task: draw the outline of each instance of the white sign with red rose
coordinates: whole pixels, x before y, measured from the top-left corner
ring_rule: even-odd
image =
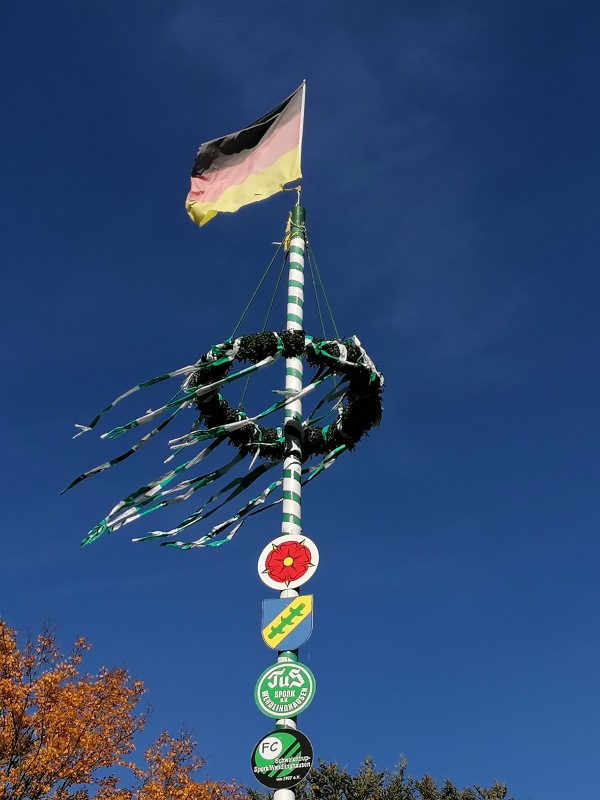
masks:
[[[259,557],[258,564],[258,572],[262,581],[271,588],[279,590],[299,587],[311,578],[318,565],[319,557],[317,548],[313,541],[303,536],[298,537],[287,534],[274,539],[264,548]]]

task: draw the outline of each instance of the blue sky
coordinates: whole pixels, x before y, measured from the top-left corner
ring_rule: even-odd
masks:
[[[291,198],[282,195],[195,229],[182,208],[198,143],[238,129],[268,111],[307,78],[303,165],[308,231],[341,332],[357,334],[386,377],[383,425],[304,493],[304,531],[320,545],[320,567],[308,586],[315,596],[315,631],[300,655],[318,680],[315,701],[298,721],[320,757],[355,768],[367,753],[389,768],[405,753],[411,773],[447,777],[460,786],[503,779],[517,799],[589,796],[595,786],[600,692],[598,493],[598,182],[598,6],[588,2],[374,3],[354,8],[342,3],[230,3],[221,8],[191,0],[32,4],[7,1],[1,7],[3,96],[1,209],[4,276],[2,434],[4,458],[1,614],[22,632],[52,618],[65,649],[79,632],[94,644],[87,666],[123,665],[145,681],[154,711],[147,733],[191,727],[213,775],[252,782],[248,764],[253,745],[272,725],[253,705],[253,683],[273,658],[260,639],[260,600],[273,595],[256,576],[256,558],[278,531],[278,513],[256,517],[227,547],[185,554],[129,541],[146,530],[142,523],[80,549],[80,538],[121,496],[161,471],[161,445],[59,497],[59,492],[76,474],[121,451],[91,435],[72,441],[73,423],[86,421],[121,391],[146,378],[189,363],[230,333],[281,235]],[[112,421],[128,419],[155,401],[140,396]],[[265,299],[243,333],[261,329]],[[307,310],[307,329],[317,335],[314,311]]]

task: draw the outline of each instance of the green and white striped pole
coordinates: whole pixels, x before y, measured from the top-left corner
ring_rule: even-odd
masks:
[[[283,485],[282,534],[300,537],[302,533],[301,518],[301,479],[302,457],[302,402],[300,398],[286,406],[284,416],[285,457],[283,467]],[[291,214],[288,290],[286,317],[286,330],[295,331],[303,330],[304,279],[305,229],[305,210],[300,205],[300,194],[298,191],[298,200]],[[285,360],[285,393],[299,392],[303,387],[303,362],[301,358],[293,357]],[[273,796],[275,800],[295,800],[295,793],[290,789],[276,789]],[[281,650],[278,655],[278,662],[288,662],[292,659],[297,661],[297,654]],[[277,727],[288,728],[297,728],[295,718],[277,720]],[[298,596],[298,590],[287,588],[280,593],[281,598]]]
[[[286,406],[284,419],[285,453],[283,479],[282,535],[289,534],[299,537],[302,533],[301,520],[301,485],[302,402],[300,398]],[[286,330],[293,331],[303,330],[305,229],[304,228],[305,210],[300,206],[299,201],[292,210],[291,219],[288,290],[286,320]],[[293,357],[285,360],[285,393],[293,393],[301,391],[303,387],[303,362],[301,358]]]

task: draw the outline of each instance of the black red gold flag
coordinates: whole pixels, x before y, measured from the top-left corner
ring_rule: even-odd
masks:
[[[191,174],[191,187],[186,199],[186,208],[191,219],[199,225],[203,225],[220,212],[234,212],[243,206],[269,197],[282,190],[284,184],[302,177],[301,170],[301,151],[305,88],[304,82],[294,93],[273,110],[249,126],[237,132],[202,144],[198,151]]]

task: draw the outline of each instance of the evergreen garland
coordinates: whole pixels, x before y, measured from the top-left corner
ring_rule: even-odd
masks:
[[[302,444],[302,457],[304,461],[315,455],[325,455],[343,444],[346,449],[353,449],[356,444],[381,419],[383,377],[377,370],[356,337],[329,340],[306,336],[304,331],[287,331],[267,332],[247,335],[215,346],[199,360],[199,370],[191,375],[188,384],[188,389],[196,389],[222,379],[228,374],[234,360],[256,364],[265,359],[279,354],[283,357],[304,357],[309,365],[322,373],[338,374],[347,383],[337,421],[322,427],[310,424],[305,428]],[[279,461],[284,457],[284,437],[281,428],[271,428],[252,423],[228,434],[229,441],[244,455],[251,453],[268,460]],[[208,394],[196,397],[194,401],[208,429],[243,420],[246,416],[242,409],[235,410],[216,389]]]

